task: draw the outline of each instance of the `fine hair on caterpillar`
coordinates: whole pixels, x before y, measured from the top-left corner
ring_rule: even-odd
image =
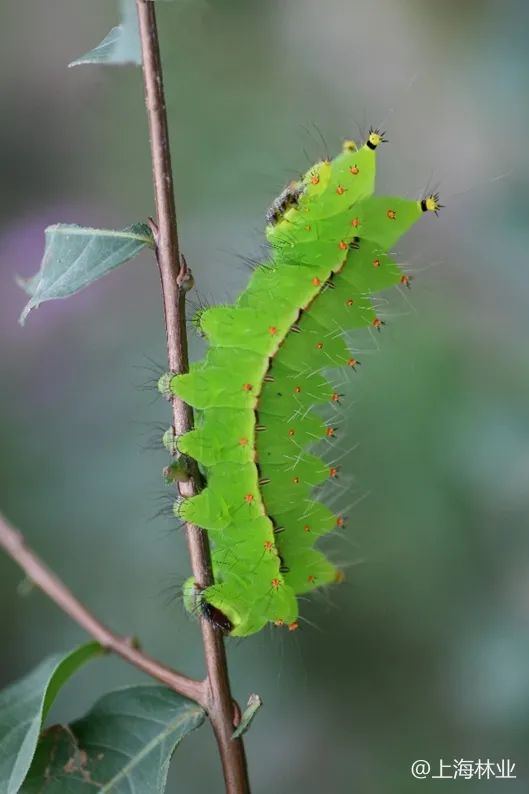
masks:
[[[206,478],[206,488],[196,496],[179,500],[174,514],[207,530],[211,541],[214,584],[202,589],[190,579],[183,599],[188,610],[203,617],[231,636],[253,635],[268,624],[293,628],[299,625],[299,597],[343,580],[343,571],[318,549],[317,540],[344,526],[343,514],[331,510],[332,501],[350,489],[350,475],[342,471],[342,461],[353,450],[335,448],[335,416],[343,411],[342,396],[350,387],[351,377],[342,373],[358,371],[362,361],[345,340],[352,333],[366,328],[373,338],[379,337],[389,315],[379,293],[393,286],[409,286],[409,281],[390,253],[398,239],[424,214],[436,214],[441,207],[438,194],[428,194],[417,200],[373,195],[377,152],[386,140],[384,130],[371,127],[362,146],[347,139],[336,158],[318,161],[298,180],[288,185],[270,207],[266,232],[270,250],[265,266],[257,266],[236,303],[210,307],[201,311],[196,321],[209,346],[205,357],[183,375],[168,374],[160,380],[162,392],[177,395],[196,410],[196,427],[174,441],[179,453],[196,459]],[[332,420],[321,414],[325,408],[333,410]],[[329,379],[328,372],[341,372],[342,376]],[[317,454],[321,440],[325,458]]]
[[[163,423],[154,420],[149,422],[137,422],[133,423],[140,426],[144,429],[140,435],[143,439],[140,448],[141,453],[150,452],[162,451],[167,448],[163,441],[165,433],[167,432],[167,425]]]

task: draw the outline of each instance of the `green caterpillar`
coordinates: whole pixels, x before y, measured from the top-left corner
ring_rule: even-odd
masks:
[[[207,487],[195,497],[178,501],[177,515],[207,530],[213,543],[214,584],[202,590],[190,579],[183,588],[187,609],[200,612],[231,636],[245,636],[260,631],[267,623],[297,628],[299,595],[343,579],[342,573],[314,546],[317,540],[344,521],[313,496],[314,488],[336,474],[336,469],[306,450],[335,431],[313,408],[340,400],[322,373],[328,368],[355,367],[359,363],[348,349],[342,333],[367,325],[379,330],[383,323],[375,313],[370,296],[392,285],[410,283],[387,252],[425,211],[437,212],[440,206],[437,194],[418,200],[373,196],[377,147],[384,141],[383,133],[372,129],[362,148],[347,140],[336,159],[319,162],[278,197],[267,214],[267,237],[271,247],[270,261],[259,266],[234,305],[213,307],[201,312],[197,322],[210,347],[204,360],[194,364],[188,374],[164,376],[161,389],[186,401],[196,410],[197,427],[176,440],[179,452],[197,459],[206,474]]]

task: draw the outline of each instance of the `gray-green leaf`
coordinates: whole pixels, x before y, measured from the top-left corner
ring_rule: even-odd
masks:
[[[184,736],[201,725],[206,714],[201,707],[163,686],[141,685],[118,690],[102,697],[85,717],[69,725],[56,725],[43,732],[28,778],[21,790],[21,794],[104,794],[110,792],[114,794],[162,794],[165,788],[169,763],[175,748]]]
[[[66,655],[55,655],[44,660],[35,670],[0,693],[0,791],[4,794],[17,794],[30,767],[35,751],[42,724],[58,692],[63,685],[83,663],[104,652],[99,644],[92,642],[81,647]]]
[[[241,717],[241,721],[232,736],[232,739],[236,739],[242,736],[249,728],[257,712],[262,705],[262,700],[258,694],[251,694],[248,700],[247,706]]]
[[[31,297],[19,318],[22,325],[30,311],[44,301],[67,297],[77,292],[136,255],[146,246],[154,246],[151,229],[145,224],[139,223],[119,231],[81,227],[76,225],[59,224],[48,227],[45,231],[45,251],[39,272],[29,279],[18,278],[17,282]]]
[[[99,64],[114,65],[133,64],[140,65],[142,61],[141,48],[135,4],[134,0],[121,0],[121,23],[112,29],[99,45],[70,63],[69,67],[85,64]]]

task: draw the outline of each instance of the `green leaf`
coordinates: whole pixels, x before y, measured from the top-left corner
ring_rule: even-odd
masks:
[[[24,780],[33,758],[42,724],[59,690],[80,666],[90,659],[104,652],[98,643],[93,642],[82,646],[67,655],[55,655],[44,660],[35,670],[0,693],[0,791],[4,794],[16,794]]]
[[[134,64],[138,65],[142,64],[141,48],[135,4],[134,0],[121,0],[121,23],[112,29],[99,45],[70,63],[69,67],[85,64],[100,64],[113,65]]]
[[[248,700],[247,706],[242,715],[241,721],[231,737],[232,739],[236,739],[243,735],[249,728],[258,710],[263,705],[260,696],[256,694],[251,694]]]
[[[27,779],[21,790],[21,794],[104,794],[108,792],[115,794],[161,794],[165,788],[169,763],[175,748],[184,736],[201,725],[205,717],[204,709],[163,686],[141,685],[117,690],[102,697],[85,717],[69,725],[56,725],[43,732],[36,755]]]
[[[89,228],[85,228],[75,225],[60,224],[48,227],[45,231],[45,251],[39,272],[29,279],[18,278],[17,282],[31,297],[20,316],[20,323],[24,324],[26,318],[30,311],[44,301],[67,297],[77,292],[136,255],[146,246],[154,246],[151,230],[147,225],[139,223],[119,231]]]

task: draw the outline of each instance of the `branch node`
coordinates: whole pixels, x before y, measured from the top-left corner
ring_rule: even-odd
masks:
[[[158,240],[159,232],[158,225],[155,220],[150,216],[147,220],[147,224],[149,227],[153,236],[154,241],[156,248],[158,245]]]
[[[181,290],[188,293],[194,286],[194,278],[185,258],[184,254],[180,254],[180,266],[176,281]]]

